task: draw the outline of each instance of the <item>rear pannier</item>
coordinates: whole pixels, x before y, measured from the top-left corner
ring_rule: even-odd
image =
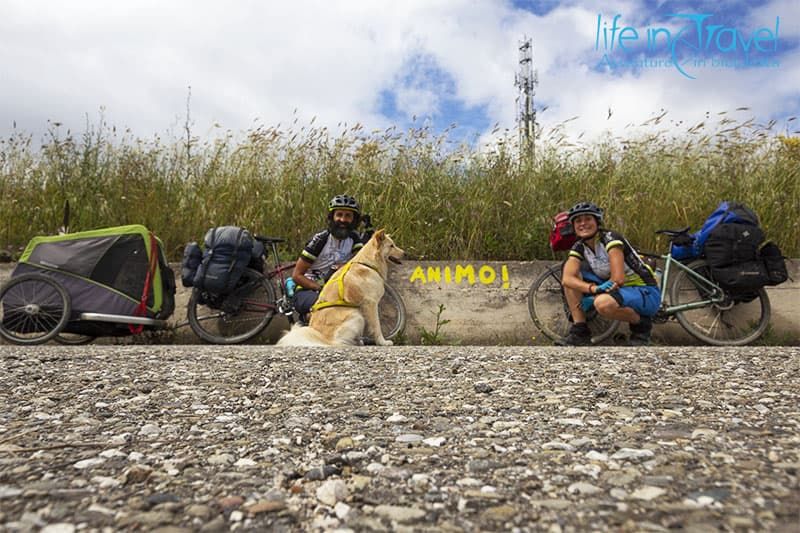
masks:
[[[216,294],[225,294],[231,292],[251,260],[254,240],[246,229],[234,226],[223,226],[209,229],[205,236],[204,241],[205,250],[200,264],[192,281],[194,287]]]

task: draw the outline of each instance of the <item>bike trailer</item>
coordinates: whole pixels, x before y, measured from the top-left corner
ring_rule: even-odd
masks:
[[[50,277],[63,286],[70,298],[70,319],[63,332],[90,335],[122,335],[137,332],[129,324],[161,324],[174,312],[175,283],[174,274],[166,260],[160,240],[143,225],[128,225],[60,235],[34,237],[28,244],[12,274],[12,278],[26,274],[36,273]],[[6,327],[14,318],[4,308],[3,323]],[[138,317],[129,323],[123,323],[124,317]],[[4,305],[11,307],[11,303],[4,301]]]

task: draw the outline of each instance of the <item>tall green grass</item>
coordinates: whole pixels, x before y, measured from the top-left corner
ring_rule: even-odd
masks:
[[[791,256],[800,255],[800,142],[773,134],[772,126],[732,120],[724,113],[679,131],[672,127],[597,143],[569,143],[562,125],[543,133],[537,141],[535,160],[521,160],[512,135],[489,148],[455,144],[448,132],[436,136],[427,129],[365,131],[362,126],[341,126],[337,133],[312,124],[255,128],[241,135],[226,134],[206,141],[190,135],[142,139],[101,123],[76,136],[53,124],[45,138],[35,143],[31,136],[19,133],[0,140],[0,247],[16,254],[34,234],[53,234],[61,224],[65,200],[72,206],[71,231],[132,223],[144,223],[162,238],[172,259],[179,258],[185,242],[200,239],[210,225],[241,224],[258,233],[287,238],[286,257],[294,257],[312,233],[325,225],[325,208],[332,194],[354,194],[381,228],[385,226],[403,248],[419,259],[523,260],[554,257],[546,244],[551,216],[578,201],[590,198],[608,209],[607,226],[618,230],[643,249],[664,250],[667,243],[655,237],[655,229],[698,225],[723,198],[745,202],[759,214],[767,234]]]

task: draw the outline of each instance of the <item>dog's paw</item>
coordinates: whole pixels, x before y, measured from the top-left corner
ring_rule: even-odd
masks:
[[[379,345],[384,346],[391,346],[393,345],[393,341],[384,339],[383,342],[378,343]]]

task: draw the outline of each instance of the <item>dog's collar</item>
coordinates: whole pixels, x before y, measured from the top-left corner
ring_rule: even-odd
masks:
[[[381,272],[378,268],[378,267],[372,264],[364,262],[358,261],[352,261],[352,263],[354,263],[365,266],[372,269],[373,270],[380,275],[382,279],[384,278],[383,274]]]

